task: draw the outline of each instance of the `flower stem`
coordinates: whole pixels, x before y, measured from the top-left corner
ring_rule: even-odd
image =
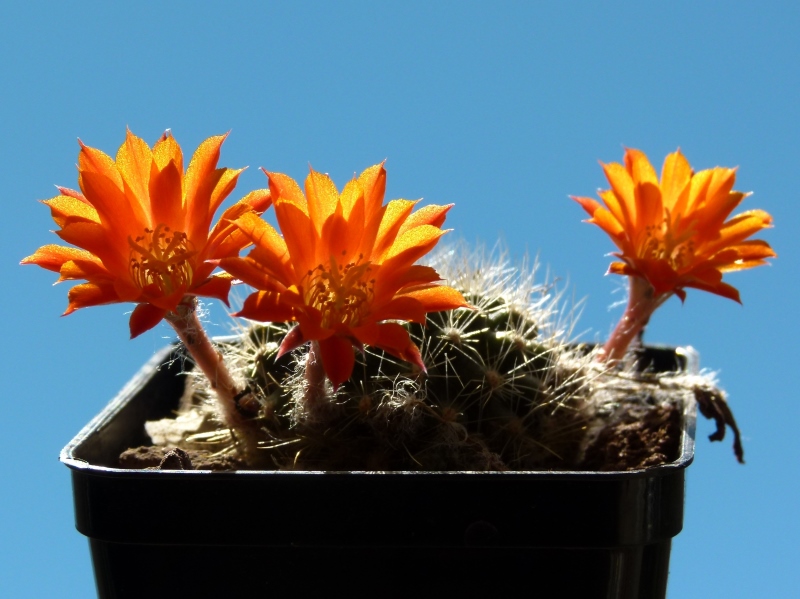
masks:
[[[325,386],[326,376],[321,359],[321,350],[318,341],[312,340],[310,344],[306,362],[304,376],[306,384],[304,398],[307,409],[312,409],[319,404],[320,400],[325,396]]]
[[[248,463],[254,461],[258,438],[258,425],[254,418],[258,410],[248,410],[249,406],[246,401],[249,395],[247,388],[235,382],[222,357],[211,342],[197,317],[196,308],[196,298],[187,296],[174,312],[168,312],[165,318],[173,327],[197,366],[206,376],[212,389],[216,392],[219,408],[224,422],[231,430],[235,437],[241,444],[240,450]]]
[[[607,341],[598,357],[599,361],[615,362],[623,358],[632,340],[644,329],[654,311],[666,301],[672,294],[668,293],[655,294],[655,290],[646,279],[632,275],[629,279],[629,301],[626,309],[615,329]]]

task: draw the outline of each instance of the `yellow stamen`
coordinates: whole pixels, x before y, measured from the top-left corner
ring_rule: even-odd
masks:
[[[645,239],[641,245],[638,254],[640,258],[659,260],[665,260],[675,271],[679,271],[684,267],[688,267],[694,263],[695,246],[692,237],[693,231],[688,231],[676,238],[670,228],[668,215],[660,226],[650,225],[645,227],[644,235]]]
[[[154,230],[145,227],[144,234],[134,239],[128,238],[131,249],[129,266],[131,277],[141,289],[155,284],[163,295],[169,295],[179,290],[188,288],[192,284],[193,270],[190,258],[195,254],[185,232],[171,231],[169,227],[160,223]]]
[[[335,258],[331,256],[329,265],[320,264],[307,273],[306,298],[309,305],[314,307],[322,313],[322,327],[328,327],[338,322],[347,326],[358,326],[370,305],[374,290],[374,279],[367,279],[372,269],[370,261],[362,262],[364,255],[359,255],[358,259],[343,265],[337,263]]]

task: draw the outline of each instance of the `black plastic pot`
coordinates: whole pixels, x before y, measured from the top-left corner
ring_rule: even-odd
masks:
[[[104,599],[133,598],[267,597],[279,592],[293,597],[332,596],[363,597],[491,597],[660,598],[665,597],[671,539],[682,529],[685,468],[693,461],[696,407],[685,407],[680,457],[673,463],[644,470],[622,472],[384,473],[141,471],[113,467],[121,450],[146,443],[143,422],[171,414],[183,390],[182,362],[169,347],[155,356],[93,421],[64,448],[60,458],[72,471],[77,529],[89,538],[99,596]],[[670,349],[647,349],[646,357],[658,371],[686,368],[686,357]]]

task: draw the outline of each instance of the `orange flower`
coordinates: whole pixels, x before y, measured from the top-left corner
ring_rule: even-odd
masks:
[[[424,369],[419,351],[404,328],[391,320],[425,322],[426,313],[468,306],[461,294],[452,288],[435,283],[441,279],[432,267],[413,264],[434,247],[444,232],[441,227],[451,206],[427,206],[411,213],[417,202],[396,199],[383,206],[386,176],[382,163],[365,170],[357,179],[351,180],[340,194],[329,176],[311,170],[305,182],[305,196],[296,182],[286,175],[266,172],[282,237],[274,228],[253,214],[244,214],[235,222],[256,246],[246,258],[225,258],[219,263],[229,273],[259,290],[248,297],[238,315],[261,321],[295,321],[299,324],[282,341],[280,355],[308,341],[317,341],[323,370],[335,387],[349,378],[354,366],[354,348],[372,345]]]
[[[646,156],[638,150],[627,149],[623,165],[615,163],[602,165],[612,189],[598,192],[606,207],[591,198],[573,197],[593,217],[586,222],[595,223],[610,236],[620,251],[614,254],[623,261],[610,264],[609,273],[641,277],[652,285],[655,296],[674,293],[684,300],[686,287],[694,287],[740,302],[738,290],[722,281],[722,273],[750,268],[766,264],[766,258],[777,256],[766,241],[747,239],[773,222],[771,216],[761,209],[741,213],[726,221],[730,214],[748,194],[732,191],[736,170],[718,167],[694,173],[685,157],[678,151],[666,156],[660,182]]]
[[[87,280],[69,290],[67,314],[84,307],[119,302],[137,302],[130,320],[131,337],[135,337],[156,325],[188,296],[216,297],[226,302],[232,278],[224,273],[212,275],[216,260],[236,255],[250,240],[229,222],[247,213],[260,213],[270,205],[268,190],[256,190],[224,212],[222,219],[209,231],[214,213],[235,186],[240,170],[216,168],[220,147],[226,136],[211,137],[203,142],[194,155],[184,175],[182,150],[168,131],[151,148],[129,131],[114,160],[102,152],[81,143],[79,158],[79,183],[82,193],[59,187],[61,195],[45,201],[60,228],[56,235],[77,248],[54,245],[43,246],[20,263],[37,265],[60,274],[60,280]]]

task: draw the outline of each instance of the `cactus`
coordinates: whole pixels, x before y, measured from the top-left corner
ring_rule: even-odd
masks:
[[[429,314],[426,325],[405,325],[421,351],[427,372],[371,347],[358,357],[353,376],[335,392],[329,384],[324,402],[303,402],[305,350],[301,348],[276,360],[279,344],[291,325],[254,323],[235,341],[221,348],[229,365],[245,382],[258,403],[261,459],[250,467],[309,470],[529,470],[580,468],[586,448],[599,436],[597,419],[616,412],[620,404],[633,400],[642,410],[675,402],[676,393],[659,395],[657,378],[636,377],[645,388],[639,395],[613,391],[629,378],[629,372],[612,372],[597,363],[588,347],[566,343],[568,321],[558,309],[560,297],[552,285],[534,283],[535,264],[513,268],[504,255],[453,248],[432,256],[433,266],[466,297],[473,308]],[[188,443],[216,443],[224,451],[233,449],[238,441],[231,432],[213,427],[189,436]],[[206,411],[213,411],[213,402],[204,403]]]

